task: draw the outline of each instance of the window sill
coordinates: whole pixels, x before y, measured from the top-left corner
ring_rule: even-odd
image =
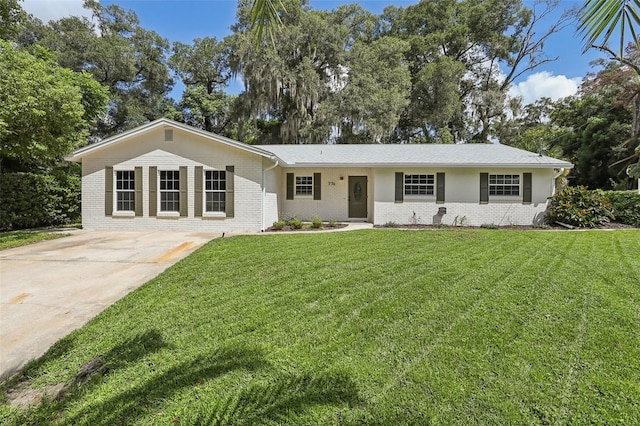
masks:
[[[225,219],[226,217],[226,213],[222,212],[215,212],[217,213],[211,212],[204,212],[202,216],[203,219]]]
[[[178,212],[158,212],[157,215],[158,218],[178,218],[180,217],[180,213]]]
[[[489,202],[500,203],[516,203],[514,202],[521,203],[522,201],[522,197],[518,196],[490,196],[489,201]]]
[[[131,218],[135,217],[135,212],[133,211],[115,211],[112,213],[112,217],[123,218]]]

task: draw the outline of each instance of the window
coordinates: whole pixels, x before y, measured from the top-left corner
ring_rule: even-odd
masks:
[[[225,212],[226,176],[225,171],[207,170],[205,173],[205,212]]]
[[[180,181],[179,177],[180,175],[179,171],[160,171],[160,211],[169,212],[180,212]]]
[[[296,176],[295,195],[313,195],[313,176]]]
[[[116,211],[135,211],[135,172],[131,170],[129,171],[116,171]]]
[[[520,179],[519,175],[489,175],[489,195],[498,196],[519,196],[520,183]]]
[[[404,177],[404,195],[434,195],[434,185],[435,179],[433,174],[414,174],[410,175],[406,174]]]

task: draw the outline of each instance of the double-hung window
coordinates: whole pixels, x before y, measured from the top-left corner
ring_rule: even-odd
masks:
[[[176,170],[177,171],[160,171],[160,211],[167,212],[180,212],[180,172]]]
[[[295,194],[299,196],[303,196],[307,195],[309,196],[313,195],[313,176],[296,176]]]
[[[205,212],[225,212],[226,179],[226,175],[225,171],[219,170],[205,170]]]
[[[520,175],[504,174],[489,174],[489,195],[494,196],[520,196]]]
[[[119,171],[116,171],[116,211],[135,211],[135,173],[133,170]]]
[[[435,178],[433,174],[404,174],[404,195],[434,195],[434,190]]]

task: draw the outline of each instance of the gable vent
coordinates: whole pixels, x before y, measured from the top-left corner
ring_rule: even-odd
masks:
[[[164,132],[164,138],[165,142],[172,142],[173,140],[173,129],[165,129]]]

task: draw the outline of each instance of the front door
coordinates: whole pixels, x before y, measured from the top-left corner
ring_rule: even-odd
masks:
[[[367,176],[349,176],[349,186],[348,209],[348,218],[367,218]]]

